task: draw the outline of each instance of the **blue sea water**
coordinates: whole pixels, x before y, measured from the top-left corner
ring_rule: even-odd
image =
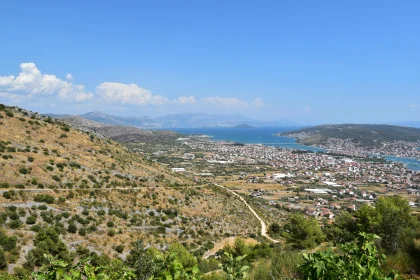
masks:
[[[406,158],[391,156],[385,156],[386,159],[390,161],[402,163],[407,166],[408,169],[420,171],[420,160],[415,159],[411,158]]]
[[[294,138],[282,137],[276,136],[277,133],[295,130],[301,128],[296,126],[282,126],[280,127],[267,127],[245,128],[212,127],[196,128],[171,128],[169,129],[186,135],[197,134],[210,136],[209,140],[220,141],[229,141],[250,144],[260,144],[285,148],[290,148],[295,149],[306,150],[315,152],[324,150],[319,148],[301,145],[297,144]]]
[[[318,152],[326,151],[324,149],[308,146],[301,145],[297,144],[294,138],[282,137],[276,136],[277,133],[285,132],[295,130],[302,128],[297,126],[281,126],[277,127],[267,127],[245,128],[212,127],[192,128],[171,128],[169,129],[186,135],[208,135],[210,140],[219,141],[229,141],[250,144],[260,144],[284,148],[288,148]],[[420,170],[420,161],[412,158],[401,158],[393,156],[386,156],[385,158],[390,161],[402,163],[412,170]]]

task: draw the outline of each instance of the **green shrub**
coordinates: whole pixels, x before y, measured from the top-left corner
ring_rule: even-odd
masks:
[[[47,206],[43,204],[44,205],[39,205],[38,208],[40,210],[46,210],[49,208]]]
[[[86,229],[84,228],[80,228],[78,233],[80,234],[78,235],[85,236],[86,236]]]
[[[56,175],[52,175],[51,178],[56,181],[59,182],[60,181],[60,177]]]
[[[72,223],[73,224],[69,224],[68,227],[67,231],[70,233],[76,233],[77,231],[77,227],[76,225]]]
[[[121,244],[117,246],[116,245],[115,250],[116,252],[121,253],[124,251],[124,245]]]
[[[12,220],[11,222],[10,220],[9,227],[12,229],[18,229],[21,225],[21,221],[19,220]]]
[[[34,196],[34,201],[37,202],[44,202],[50,204],[54,203],[55,199],[53,196],[46,194],[38,194]]]
[[[114,227],[114,222],[112,221],[108,221],[107,224],[108,227]]]
[[[26,220],[26,224],[31,225],[35,224],[36,223],[37,217],[32,215],[30,216],[28,216]]]
[[[17,241],[17,237],[15,236],[7,236],[4,234],[0,232],[0,244],[2,247],[4,251],[8,252],[14,250],[16,247]]]
[[[11,193],[9,191],[5,191],[4,193],[3,191],[3,197],[6,199],[10,199],[11,197]]]

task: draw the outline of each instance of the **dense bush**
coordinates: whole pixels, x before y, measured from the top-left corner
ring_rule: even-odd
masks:
[[[55,199],[53,196],[46,194],[38,194],[34,196],[34,201],[37,202],[44,202],[50,204],[54,203]]]

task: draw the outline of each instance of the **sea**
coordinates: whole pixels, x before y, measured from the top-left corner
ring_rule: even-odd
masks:
[[[313,152],[321,152],[325,150],[315,147],[301,145],[297,144],[295,138],[276,136],[277,133],[285,132],[299,129],[303,127],[291,126],[283,126],[281,127],[267,127],[245,128],[214,127],[196,128],[171,128],[171,130],[187,135],[204,135],[208,136],[210,140],[217,141],[228,141],[249,144],[259,144],[278,147],[312,151]]]
[[[316,152],[322,152],[326,150],[320,148],[298,144],[294,138],[280,136],[276,136],[276,134],[295,130],[302,128],[298,126],[274,126],[272,127],[238,128],[222,127],[211,127],[189,128],[170,128],[170,130],[178,132],[185,135],[206,135],[210,140],[217,141],[229,141],[247,144],[259,144],[284,148],[288,148]],[[412,170],[420,170],[420,160],[409,158],[404,158],[392,156],[386,156],[385,158],[390,161],[402,163]]]

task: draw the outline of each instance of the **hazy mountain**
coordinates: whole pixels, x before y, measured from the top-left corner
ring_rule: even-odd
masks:
[[[171,114],[153,119],[163,127],[191,127],[214,126],[234,126],[246,123],[247,124],[255,126],[268,126],[270,125],[274,126],[279,125],[292,125],[296,124],[287,120],[269,121],[262,121],[247,117],[239,115],[217,115],[198,113],[191,114]]]
[[[127,117],[111,115],[104,113],[96,111],[97,112],[90,112],[79,116],[93,121],[108,124],[124,126],[145,127],[159,127],[159,124],[152,119],[146,116],[138,117]]]
[[[104,124],[122,126],[129,126],[143,128],[157,128],[164,127],[168,128],[175,127],[204,127],[227,126],[234,126],[246,123],[252,126],[287,126],[298,125],[297,123],[286,119],[269,121],[263,121],[239,115],[218,115],[201,113],[169,114],[161,117],[153,118],[153,119],[147,116],[137,117],[127,117],[112,115],[97,111],[79,115],[81,118]],[[61,119],[71,116],[69,115],[45,114],[45,115]]]
[[[235,125],[252,121],[252,119],[246,117],[235,115],[215,115],[195,113],[193,114],[171,114],[153,119],[164,127],[188,127],[211,126],[228,126]]]

